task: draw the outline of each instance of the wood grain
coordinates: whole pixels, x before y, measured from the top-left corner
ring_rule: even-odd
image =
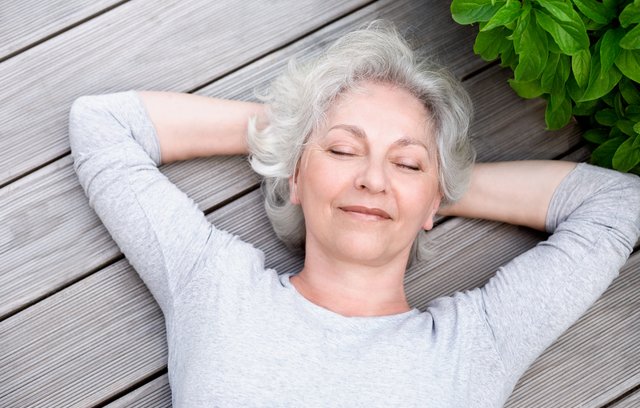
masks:
[[[21,1],[4,1],[0,13],[0,62],[10,55],[35,44],[44,41],[62,31],[80,23],[84,20],[115,6],[123,2],[123,0],[52,0],[43,2],[39,0],[25,0]]]

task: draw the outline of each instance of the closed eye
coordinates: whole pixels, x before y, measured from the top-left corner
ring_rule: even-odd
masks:
[[[355,154],[351,152],[349,152],[342,150],[333,149],[329,149],[329,152],[332,154],[340,156],[354,156]]]
[[[396,163],[396,167],[397,166],[401,168],[413,171],[419,171],[421,170],[420,167],[408,164],[402,163]]]

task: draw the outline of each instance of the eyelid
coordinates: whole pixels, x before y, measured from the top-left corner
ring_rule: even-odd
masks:
[[[392,159],[393,163],[399,166],[409,168],[412,170],[420,170],[420,172],[423,168],[423,162],[420,160],[414,158],[406,157],[396,157]]]
[[[332,145],[334,146],[330,146],[326,149],[333,154],[344,155],[353,155],[357,154],[357,150],[353,147],[348,145]]]
[[[396,162],[396,165],[409,170],[414,171],[421,171],[422,169],[420,165],[418,164],[409,163],[403,162]]]

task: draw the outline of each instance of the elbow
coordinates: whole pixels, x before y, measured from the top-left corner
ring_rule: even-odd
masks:
[[[85,151],[93,132],[92,128],[96,125],[91,118],[96,118],[99,114],[100,109],[98,96],[81,96],[74,100],[69,111],[68,124],[68,133],[71,152],[72,156],[76,157]]]

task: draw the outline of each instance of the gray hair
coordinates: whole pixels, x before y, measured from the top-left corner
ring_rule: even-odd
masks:
[[[339,95],[354,89],[364,81],[387,83],[407,90],[423,103],[429,114],[438,154],[438,177],[440,191],[443,195],[442,206],[460,200],[468,186],[475,153],[468,137],[471,108],[470,98],[459,82],[451,75],[424,57],[419,60],[406,41],[389,22],[374,21],[362,29],[346,34],[332,45],[315,61],[302,65],[291,59],[287,70],[272,82],[266,94],[259,97],[267,104],[268,127],[257,130],[255,118],[249,122],[248,141],[252,169],[264,177],[263,186],[266,212],[278,237],[290,248],[303,248],[305,237],[304,217],[300,206],[289,203],[289,179],[294,173],[310,134],[324,123],[326,112]],[[411,262],[424,258],[428,251],[424,231],[418,234],[412,249]]]

